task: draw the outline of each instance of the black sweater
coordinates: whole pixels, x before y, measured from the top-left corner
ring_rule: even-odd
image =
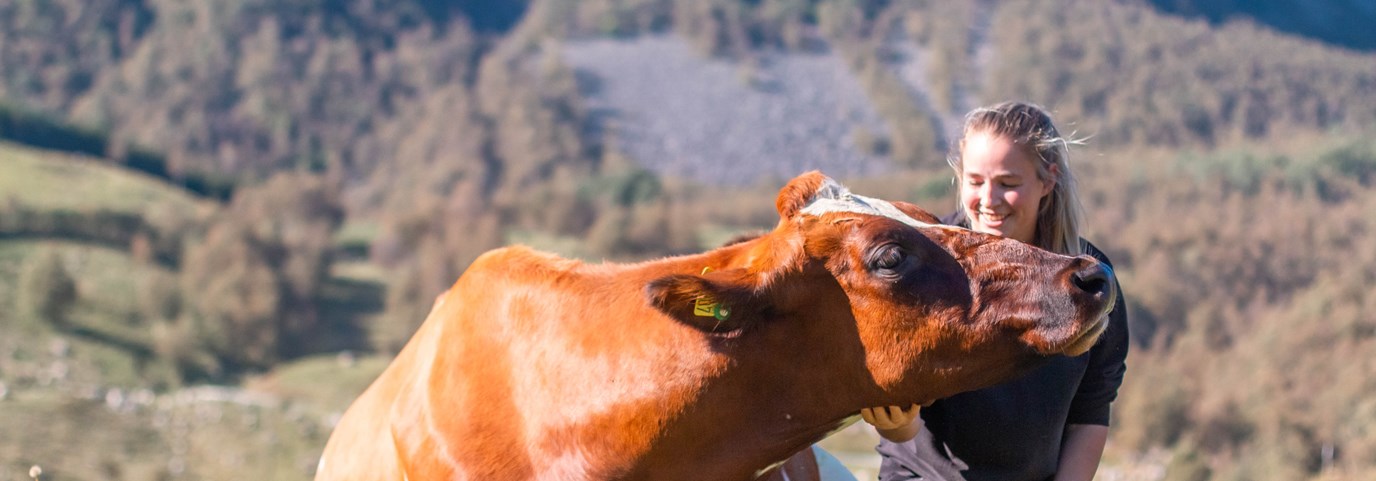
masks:
[[[1004,481],[1039,481],[1052,479],[1056,472],[1066,426],[1073,424],[1109,425],[1110,403],[1115,399],[1124,374],[1128,342],[1125,304],[1121,287],[1105,333],[1090,351],[1076,357],[1058,356],[1024,377],[989,388],[964,393],[940,400],[920,410],[920,416],[925,425],[914,439],[902,444],[882,440],[877,449],[882,458],[879,481],[927,480]],[[1111,266],[1108,257],[1087,242],[1086,253]]]

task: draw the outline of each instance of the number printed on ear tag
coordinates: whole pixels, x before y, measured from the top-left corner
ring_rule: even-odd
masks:
[[[699,296],[694,303],[694,315],[700,317],[713,317],[720,321],[728,318],[730,314],[729,308],[725,307],[706,296]],[[711,267],[704,267],[701,274],[706,274],[711,271]]]

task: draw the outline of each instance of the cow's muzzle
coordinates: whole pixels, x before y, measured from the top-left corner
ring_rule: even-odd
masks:
[[[1087,322],[1082,328],[1080,336],[1069,344],[1066,350],[1066,354],[1074,356],[1089,350],[1097,341],[1098,337],[1106,330],[1109,322],[1108,316],[1115,306],[1117,297],[1117,288],[1111,268],[1106,264],[1087,256],[1082,256],[1077,259],[1080,265],[1070,274],[1070,283],[1078,292],[1074,294],[1083,299]]]

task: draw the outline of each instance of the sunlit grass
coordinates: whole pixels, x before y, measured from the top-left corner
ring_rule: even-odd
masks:
[[[28,259],[46,249],[52,249],[57,251],[65,269],[76,280],[79,297],[79,303],[76,309],[79,314],[95,317],[124,317],[137,311],[138,280],[146,275],[175,275],[160,265],[138,262],[124,252],[106,247],[61,241],[9,240],[0,242],[0,289],[0,307],[12,307],[15,301],[13,297],[18,277]]]
[[[185,190],[141,173],[111,165],[100,159],[37,149],[0,141],[0,203],[13,199],[33,208],[85,211],[100,209],[121,212],[142,212],[154,205],[174,208],[189,216],[202,206],[211,206],[213,202],[198,199]]]
[[[391,357],[374,355],[328,354],[297,360],[280,366],[270,372],[251,378],[244,383],[248,390],[267,393],[287,401],[303,403],[324,412],[343,412],[381,373],[391,361]]]
[[[27,261],[46,249],[55,250],[67,271],[77,283],[78,300],[69,313],[70,320],[74,325],[137,342],[146,341],[150,330],[139,312],[137,292],[140,277],[154,275],[173,275],[159,265],[138,263],[124,253],[113,249],[83,244],[52,241],[10,240],[0,242],[0,331],[6,339],[0,343],[5,359],[0,359],[0,379],[13,379],[31,376],[35,371],[57,369],[63,372],[61,381],[128,386],[142,385],[149,381],[146,370],[149,365],[126,350],[96,340],[70,335],[42,322],[19,317],[28,315],[18,309],[18,280]],[[55,368],[54,363],[60,363],[65,367]],[[57,345],[67,346],[58,350]]]
[[[90,397],[29,389],[0,406],[0,433],[0,459],[6,459],[5,472],[19,475],[5,479],[19,479],[35,465],[41,466],[41,479],[138,479],[273,480],[292,481],[309,479],[329,431],[324,414],[290,403],[259,397],[230,388],[195,388],[152,396],[145,393],[140,397],[127,390],[98,392]]]

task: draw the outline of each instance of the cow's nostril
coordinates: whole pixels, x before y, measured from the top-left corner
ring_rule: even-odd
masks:
[[[1106,292],[1109,288],[1109,273],[1107,268],[1102,264],[1097,262],[1080,269],[1076,272],[1072,274],[1071,280],[1074,285],[1081,290],[1091,294],[1098,294]]]

